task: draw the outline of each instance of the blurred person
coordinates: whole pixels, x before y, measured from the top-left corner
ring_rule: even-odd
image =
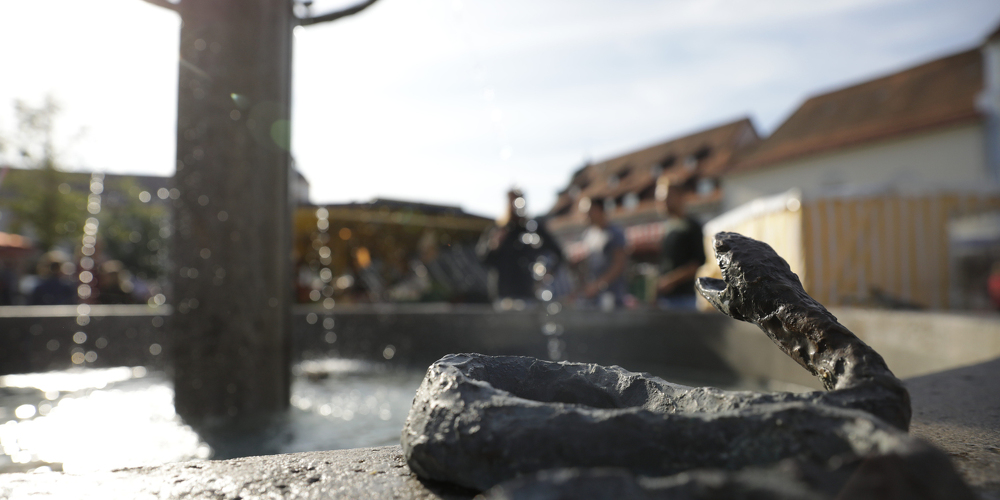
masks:
[[[543,275],[550,270],[555,270],[564,260],[563,252],[552,235],[547,231],[543,222],[526,217],[526,199],[520,190],[513,188],[507,194],[508,202],[505,212],[497,221],[497,225],[486,232],[478,245],[477,252],[490,273],[490,295],[493,300],[508,298],[517,299],[534,299],[538,280],[542,277],[536,270],[536,264],[541,263],[545,271]]]
[[[131,275],[128,271],[124,269],[124,265],[121,261],[115,260],[111,260],[105,262],[99,266],[100,270],[100,276],[98,280],[98,291],[97,298],[99,303],[104,304],[131,304],[136,303],[135,297],[133,296],[134,284],[131,279]]]
[[[987,286],[990,299],[995,309],[1000,310],[1000,261],[993,263],[991,268],[991,272],[988,278]]]
[[[658,302],[662,307],[684,309],[696,309],[696,298],[694,285],[697,271],[705,262],[704,241],[702,227],[698,221],[686,214],[685,197],[695,191],[695,177],[682,183],[672,184],[665,179],[657,185],[656,196],[658,210],[667,216],[666,231],[661,243],[660,275],[657,281],[657,290]]]
[[[626,305],[626,286],[624,276],[627,264],[626,241],[624,231],[618,226],[611,223],[605,211],[603,200],[592,200],[588,212],[589,226],[583,235],[583,242],[587,249],[587,255],[584,262],[586,275],[583,281],[582,296],[593,301],[604,310]]]
[[[63,270],[66,260],[56,252],[49,252],[40,259],[38,269],[41,280],[31,293],[28,301],[29,305],[67,305],[76,303],[76,289],[66,277]]]
[[[13,305],[17,303],[18,293],[18,281],[16,273],[16,265],[13,261],[5,259],[2,263],[2,267],[0,267],[0,305]]]

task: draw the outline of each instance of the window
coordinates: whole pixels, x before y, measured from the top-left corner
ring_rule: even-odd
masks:
[[[635,193],[627,193],[624,197],[622,203],[622,207],[627,211],[634,211],[638,207],[639,203],[639,195]]]
[[[619,181],[624,179],[630,175],[633,169],[631,165],[628,165],[622,169],[617,173],[617,177]]]
[[[699,196],[706,196],[712,193],[716,189],[717,185],[716,179],[708,178],[702,178],[698,180],[696,190]]]

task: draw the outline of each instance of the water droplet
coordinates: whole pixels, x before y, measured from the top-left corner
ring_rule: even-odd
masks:
[[[79,331],[73,335],[73,341],[77,344],[82,344],[87,340],[87,336],[85,332]]]
[[[382,353],[383,357],[387,360],[391,360],[394,356],[396,352],[395,346],[391,345],[387,345],[384,349]]]
[[[149,350],[150,354],[154,355],[154,356],[158,355],[162,352],[162,348],[159,344],[155,343],[150,345]]]
[[[139,193],[139,200],[144,203],[148,203],[151,199],[151,194],[147,191],[143,191]]]
[[[209,203],[209,197],[206,195],[203,195],[199,196],[198,201],[199,205],[203,206],[207,206]]]
[[[15,416],[19,419],[27,419],[33,417],[36,413],[36,409],[34,405],[28,404],[24,404],[17,407],[14,412]]]

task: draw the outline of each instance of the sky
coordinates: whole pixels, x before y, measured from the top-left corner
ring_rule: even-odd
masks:
[[[506,189],[516,184],[525,191],[530,213],[545,213],[572,172],[588,160],[597,161],[748,115],[766,136],[806,98],[978,45],[1000,22],[1000,3],[993,0],[546,0],[382,0],[355,17],[295,30],[291,153],[310,184],[314,203],[364,201],[379,197],[457,205],[472,213],[495,216],[503,209]],[[175,13],[135,0],[0,0],[0,136],[14,134],[14,100],[38,104],[50,93],[63,105],[58,127],[62,163],[67,170],[173,175],[179,19]],[[316,0],[316,14],[352,3],[348,0]]]

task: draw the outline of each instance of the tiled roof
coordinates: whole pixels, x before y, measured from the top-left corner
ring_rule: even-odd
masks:
[[[548,214],[552,215],[584,196],[596,199],[621,196],[627,193],[639,193],[654,186],[658,177],[655,166],[665,165],[662,175],[673,180],[683,180],[695,175],[703,177],[719,177],[728,167],[733,154],[736,150],[759,140],[753,125],[747,117],[743,119],[667,141],[647,148],[583,167],[574,174],[568,187],[561,191],[555,204]],[[689,155],[704,155],[693,170],[685,166],[685,160]]]
[[[732,172],[743,172],[762,168],[797,157],[944,126],[979,120],[975,101],[983,86],[982,56],[977,48],[926,63],[891,75],[808,99],[770,136],[736,160]]]

